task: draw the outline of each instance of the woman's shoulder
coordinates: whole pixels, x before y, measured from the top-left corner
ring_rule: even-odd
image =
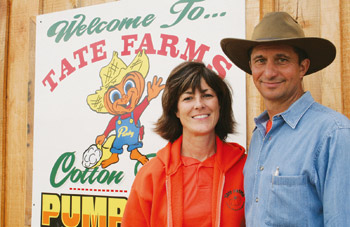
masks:
[[[158,156],[154,156],[156,157],[152,158],[140,168],[136,176],[139,175],[151,175],[156,173],[159,172],[163,171],[164,167],[164,165],[160,158]]]
[[[237,143],[233,142],[223,142],[223,150],[226,152],[233,152],[233,155],[239,155],[237,156],[245,155],[245,148],[241,145]]]
[[[162,180],[163,177],[165,181],[165,170],[164,165],[160,159],[156,156],[148,161],[145,165],[140,168],[136,175],[134,182],[134,184],[147,185],[155,183],[153,182],[158,182]]]

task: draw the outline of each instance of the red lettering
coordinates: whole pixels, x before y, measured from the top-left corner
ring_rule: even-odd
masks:
[[[88,50],[88,46],[85,46],[73,52],[73,55],[74,59],[78,59],[79,61],[79,65],[78,66],[76,60],[73,65],[66,59],[68,58],[63,58],[61,61],[61,76],[59,77],[59,81],[61,81],[71,74],[76,71],[76,64],[79,68],[79,69],[84,67],[88,65],[88,55],[89,51]],[[92,56],[90,56],[91,62],[92,63],[103,60],[107,58],[107,53],[102,49],[105,45],[105,40],[101,40],[101,41],[96,42],[89,45],[91,49]],[[52,76],[55,75],[55,71],[52,68],[50,71],[45,77],[42,82],[44,86],[50,85],[50,91],[53,92],[58,85],[58,83],[57,82],[53,80]]]
[[[105,40],[103,40],[90,44],[90,46],[93,51],[93,57],[91,61],[93,63],[107,58],[107,55],[105,51],[103,51],[102,47],[105,46]],[[102,53],[102,55],[99,55],[99,53]]]
[[[63,58],[61,62],[61,77],[58,79],[61,81],[67,77],[65,76],[68,76],[75,71],[75,67],[74,67],[70,64],[66,58]]]
[[[143,48],[144,46],[146,50],[146,54],[154,54],[156,53],[156,49],[155,51],[152,40],[151,35],[150,33],[146,33],[138,49],[136,49],[135,54],[136,54],[144,49]]]
[[[49,73],[47,75],[42,82],[45,87],[46,85],[46,83],[47,81],[50,86],[50,91],[53,92],[56,87],[57,87],[58,83],[53,81],[52,77],[51,76],[51,75],[55,75],[55,73],[53,69],[51,69]]]
[[[188,38],[186,39],[187,45],[186,49],[184,53],[179,57],[184,60],[191,60],[195,59],[199,61],[203,61],[204,56],[206,51],[209,51],[210,47],[205,45],[201,44],[199,48],[195,51],[195,41]],[[199,56],[196,58],[197,54]]]
[[[174,58],[179,54],[179,49],[178,51],[175,45],[178,43],[178,38],[177,36],[161,34],[162,41],[162,45],[160,50],[157,53],[160,55],[168,56],[167,55],[166,47],[170,48],[170,56]],[[171,42],[168,42],[169,41]]]
[[[87,63],[84,58],[83,52],[86,51],[84,52],[88,53],[88,49],[87,46],[84,47],[74,52],[73,53],[74,58],[76,59],[77,54],[78,55],[80,63],[79,66],[79,68],[81,68],[87,65]]]
[[[230,70],[232,66],[232,65],[226,58],[221,55],[215,55],[212,61],[213,66],[218,73],[222,78],[225,78],[226,76],[226,70],[224,69]],[[225,64],[224,67],[221,63],[221,62]]]
[[[134,41],[130,39],[132,39],[137,40],[137,36],[136,34],[134,35],[129,35],[123,36],[121,37],[124,42],[124,49],[121,53],[121,56],[128,55],[130,55],[131,54],[129,50],[129,47],[134,47]]]

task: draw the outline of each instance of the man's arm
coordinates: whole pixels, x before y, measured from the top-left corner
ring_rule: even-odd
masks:
[[[318,175],[320,182],[321,199],[323,204],[324,222],[324,226],[350,226],[350,158],[350,127],[344,128],[338,128],[328,135],[320,147],[318,161]]]

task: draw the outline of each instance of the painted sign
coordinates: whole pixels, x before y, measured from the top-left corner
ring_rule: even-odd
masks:
[[[165,82],[170,72],[175,66],[184,61],[194,59],[201,61],[217,72],[232,85],[234,96],[234,114],[238,123],[237,134],[229,136],[228,140],[246,145],[246,117],[245,75],[226,58],[220,47],[220,39],[227,37],[244,38],[245,18],[245,1],[217,0],[167,0],[163,1],[149,0],[123,0],[115,2],[37,16],[34,131],[33,194],[32,226],[119,226],[132,183],[138,170],[168,142],[153,132],[154,126],[161,113],[161,97]]]

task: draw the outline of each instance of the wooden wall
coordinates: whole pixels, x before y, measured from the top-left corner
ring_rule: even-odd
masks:
[[[114,0],[0,0],[0,132],[0,145],[1,149],[0,162],[1,189],[0,198],[0,226],[6,227],[15,226],[31,226],[32,152],[33,89],[35,42],[35,16],[41,14],[108,2]],[[246,35],[251,38],[252,30],[265,13],[273,11],[286,11],[295,17],[305,30],[306,36],[317,36],[329,39],[337,46],[337,56],[333,64],[322,71],[306,77],[304,83],[305,89],[310,91],[317,101],[338,111],[350,117],[350,39],[350,0],[340,0],[326,1],[320,0],[246,0]],[[249,75],[247,75],[247,142],[254,127],[253,118],[263,111],[264,107],[263,101],[254,86]]]

